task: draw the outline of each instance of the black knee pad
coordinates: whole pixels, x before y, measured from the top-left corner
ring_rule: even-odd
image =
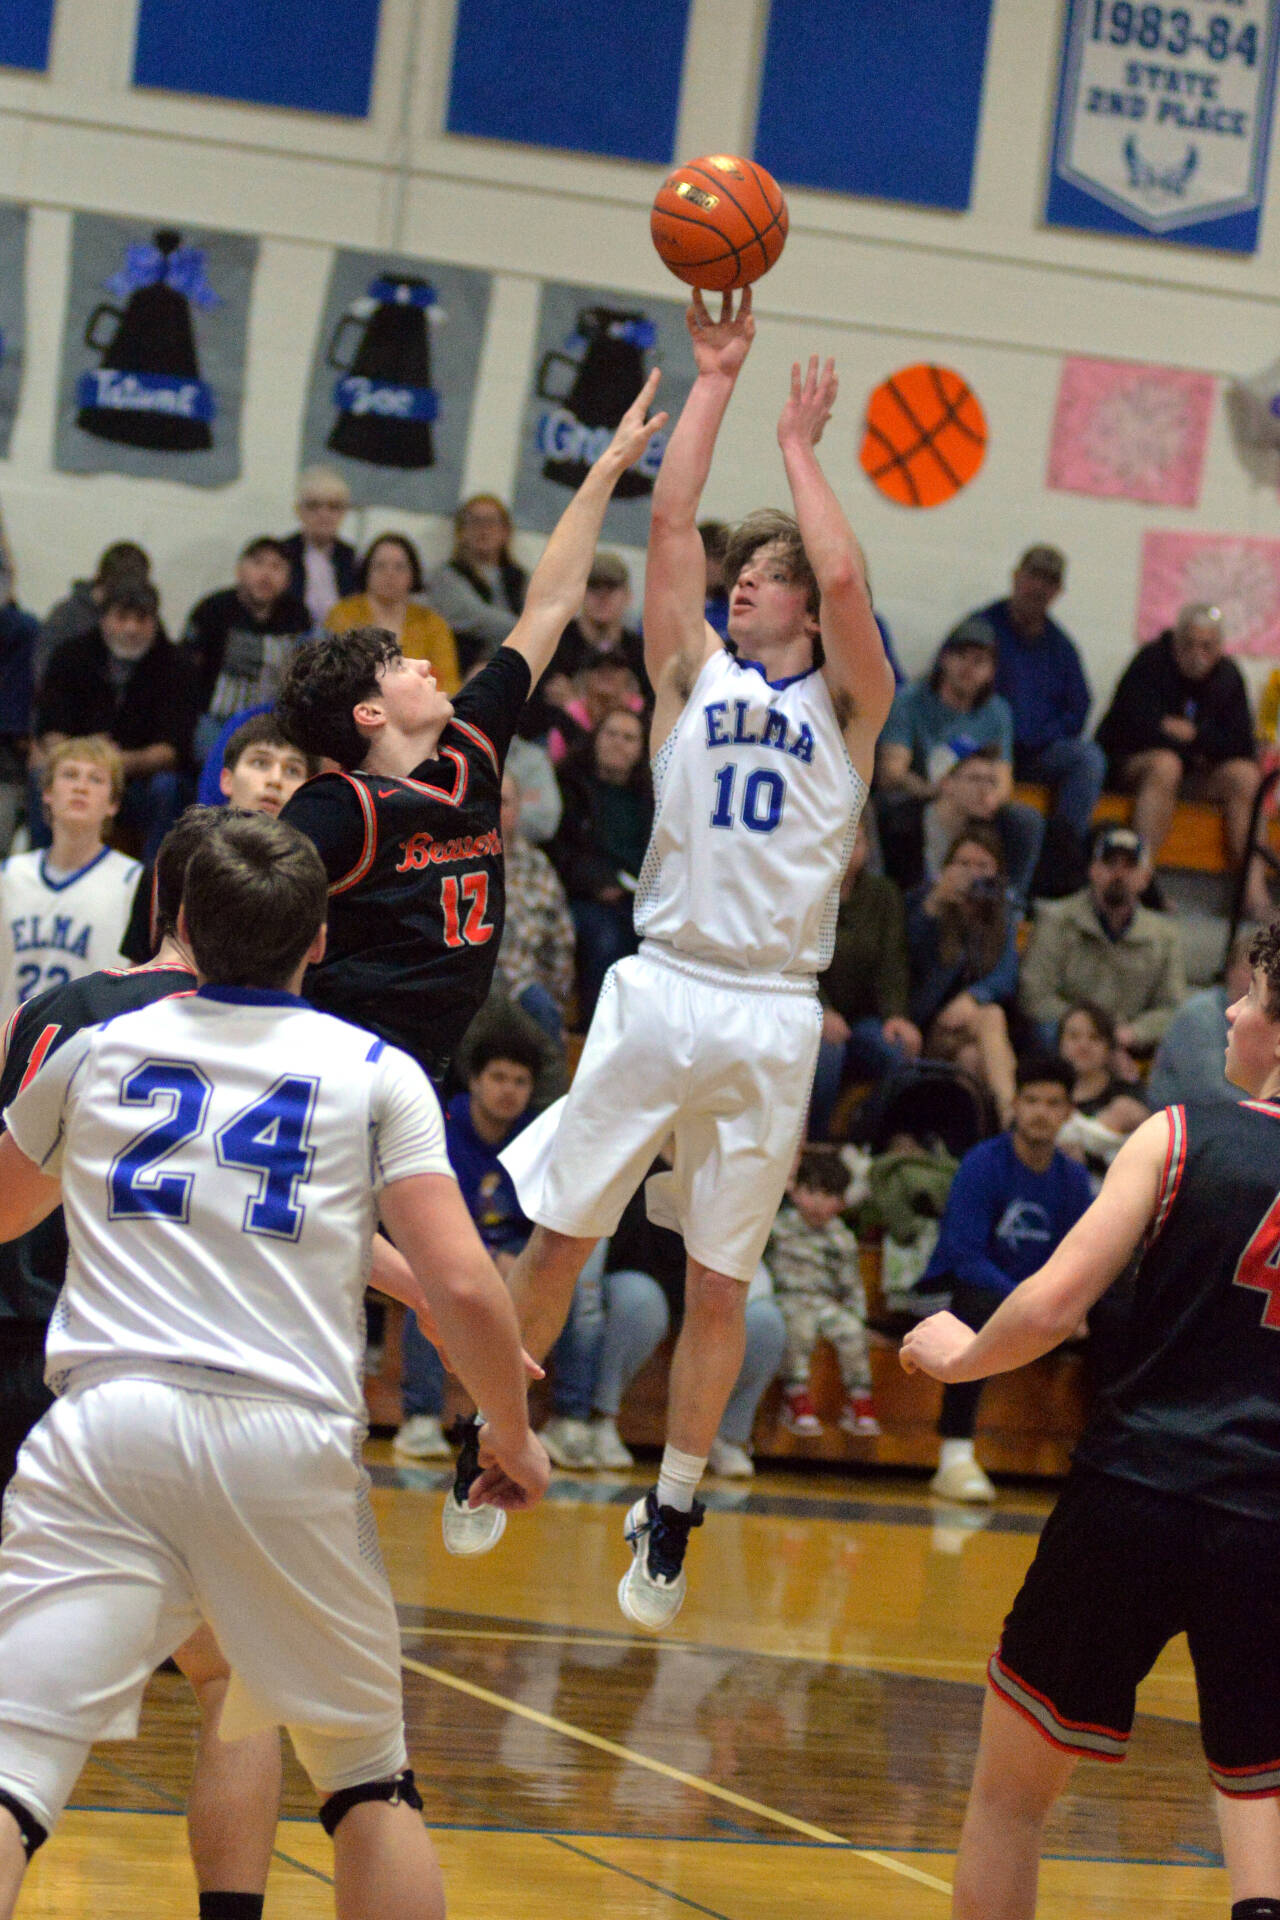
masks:
[[[0,1787],[0,1805],[11,1814],[19,1827],[22,1844],[27,1858],[31,1858],[48,1837],[48,1830],[15,1798]]]
[[[404,1803],[420,1813],[423,1806],[422,1797],[416,1788],[412,1768],[407,1768],[394,1777],[341,1790],[330,1796],[319,1809],[319,1818],[327,1834],[332,1838],[340,1822],[353,1807],[364,1802],[383,1802],[395,1805]]]

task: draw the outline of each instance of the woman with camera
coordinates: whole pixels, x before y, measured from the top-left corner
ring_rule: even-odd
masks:
[[[907,899],[907,931],[911,982],[910,1016],[925,1036],[924,1054],[958,1064],[992,1094],[1002,1125],[1007,1123],[1014,1097],[1016,1060],[1010,1040],[1006,1008],[1014,1003],[1018,978],[1015,918],[1008,906],[1003,847],[998,833],[983,823],[971,823],[952,841],[937,879],[914,889]]]

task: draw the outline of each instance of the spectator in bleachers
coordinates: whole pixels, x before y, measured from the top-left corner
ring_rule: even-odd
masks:
[[[1172,1019],[1159,1045],[1146,1087],[1146,1098],[1152,1109],[1199,1100],[1239,1102],[1241,1090],[1226,1079],[1224,1070],[1227,1033],[1226,1008],[1247,993],[1252,977],[1247,955],[1257,929],[1248,927],[1235,934],[1224,979],[1190,996]]]
[[[193,671],[201,716],[194,735],[197,757],[203,758],[229,719],[246,711],[274,703],[286,666],[301,636],[309,631],[313,622],[305,604],[290,591],[290,562],[283,543],[270,536],[259,536],[245,545],[238,558],[234,585],[206,596],[191,609],[180,643]]]
[[[429,575],[425,584],[425,597],[454,631],[463,674],[477,661],[490,657],[512,631],[523,609],[529,575],[512,556],[510,544],[514,530],[510,515],[502,500],[491,494],[478,494],[461,503],[454,516],[454,548],[448,561]]]
[[[937,877],[947,850],[963,827],[976,821],[992,825],[1001,837],[1011,890],[1019,906],[1025,906],[1043,841],[1044,821],[1036,810],[1018,803],[1002,804],[1002,795],[1008,788],[1008,767],[1001,764],[998,747],[989,743],[957,758],[938,780],[935,798],[924,802],[918,814],[918,836],[895,834],[893,856],[898,863],[910,858],[910,868],[895,867],[893,877],[906,889]],[[894,824],[906,826],[900,815]]]
[[[1096,1189],[1126,1137],[1143,1123],[1150,1113],[1140,1082],[1133,1077],[1123,1057],[1117,1067],[1114,1021],[1104,1009],[1088,1001],[1071,1008],[1061,1023],[1058,1050],[1076,1074],[1072,1091],[1073,1113],[1058,1138],[1058,1146],[1084,1164]]]
[[[513,738],[507,755],[506,768],[516,778],[520,793],[520,828],[524,838],[532,844],[541,847],[553,839],[559,827],[563,811],[563,800],[551,757],[545,745],[532,731],[529,738],[518,732]]]
[[[832,1114],[844,1085],[861,1080],[874,1081],[920,1053],[923,1036],[907,1014],[910,990],[905,911],[900,891],[891,879],[868,871],[869,837],[865,820],[859,823],[850,859],[841,883],[832,963],[819,979],[823,1025],[809,1120],[809,1138],[820,1141],[828,1139]]]
[[[312,466],[299,475],[295,507],[300,527],[280,542],[290,568],[288,591],[308,609],[310,627],[322,628],[335,603],[357,591],[357,563],[355,549],[339,537],[339,529],[350,507],[350,492],[341,475],[330,467]]]
[[[391,633],[407,658],[430,660],[440,688],[448,695],[458,691],[461,681],[453,632],[444,619],[430,608],[416,603],[412,596],[422,593],[424,581],[420,558],[412,542],[398,533],[386,533],[373,540],[359,565],[356,594],[336,602],[324,623],[329,632],[339,634],[366,626]]]
[[[520,830],[521,796],[518,782],[509,765],[504,772],[501,793],[501,830],[504,854],[506,904],[503,930],[494,979],[495,987],[534,1019],[557,1047],[562,1047],[565,1012],[574,981],[575,933],[563,886],[547,855],[527,841]]]
[[[1026,550],[1013,572],[1010,595],[977,611],[970,619],[985,623],[994,635],[997,651],[996,687],[1013,712],[1013,773],[1018,780],[1046,785],[1052,793],[1051,819],[1068,837],[1081,858],[1105,774],[1104,756],[1095,742],[1082,737],[1092,699],[1076,644],[1048,612],[1064,586],[1066,557],[1055,547],[1039,542]]]
[[[866,1321],[867,1313],[856,1237],[841,1218],[849,1183],[849,1171],[835,1150],[811,1147],[803,1149],[770,1235],[765,1257],[788,1334],[783,1369],[783,1426],[798,1436],[816,1436],[823,1431],[810,1392],[810,1368],[817,1339],[825,1338],[836,1352],[845,1399],[838,1426],[851,1435],[869,1437],[881,1432],[874,1412]]]
[[[33,655],[40,624],[15,601],[12,575],[7,566],[0,566],[0,859],[8,852],[24,801],[27,747],[31,732],[34,694]]]
[[[907,933],[911,982],[910,1015],[925,1037],[924,1053],[960,1066],[991,1093],[1003,1122],[1013,1105],[1016,1061],[1009,1034],[1008,1014],[1017,994],[1018,966],[1015,919],[1008,902],[1001,840],[991,827],[979,824],[964,829],[950,848],[938,880],[924,883],[907,898]]]
[[[65,641],[84,637],[97,629],[108,590],[119,583],[150,584],[151,561],[146,551],[134,542],[120,541],[108,546],[101,554],[93,580],[74,580],[70,594],[51,608],[41,624],[33,655],[33,671],[37,686],[41,683],[53,654]]]
[[[620,648],[598,654],[585,661],[572,684],[572,691],[557,712],[556,720],[549,736],[548,750],[553,763],[558,766],[572,750],[594,733],[610,712],[622,708],[643,715],[644,703],[637,678],[624,652]]]
[[[625,623],[631,600],[630,572],[619,554],[604,550],[597,552],[589,574],[581,612],[567,626],[541,686],[547,698],[562,707],[574,695],[576,678],[593,658],[622,651],[641,689],[647,691],[641,633]]]
[[[553,1357],[559,1369],[556,1386],[559,1420],[550,1438],[570,1465],[625,1470],[635,1460],[618,1433],[617,1418],[627,1390],[683,1313],[686,1255],[679,1233],[650,1221],[643,1183],[624,1211],[614,1235],[603,1246],[599,1271],[595,1254],[581,1275],[569,1324]],[[745,1350],[741,1370],[708,1456],[708,1471],[721,1477],[748,1478],[755,1472],[749,1446],[756,1411],[781,1362],[787,1335],[767,1269],[762,1264],[748,1286],[745,1313]]]
[[[528,1110],[541,1060],[537,1048],[510,1019],[487,1021],[481,1034],[468,1046],[465,1067],[468,1089],[455,1095],[446,1108],[446,1147],[465,1203],[486,1248],[505,1277],[532,1228],[520,1210],[514,1186],[498,1156],[527,1122]],[[397,1453],[412,1459],[446,1457],[451,1451],[441,1429],[444,1388],[443,1367],[435,1347],[422,1335],[411,1312],[404,1322],[402,1392],[403,1420],[392,1445]]]
[[[1140,905],[1140,898],[1151,880],[1151,868],[1142,840],[1132,828],[1113,825],[1098,830],[1084,888],[1062,900],[1041,903],[1022,962],[1020,1004],[1044,1046],[1053,1043],[1061,1023],[1073,1006],[1088,1000],[1103,1009],[1115,1022],[1115,1045],[1129,1055],[1150,1056],[1187,994],[1181,935],[1175,919]]]
[[[126,784],[117,824],[140,837],[143,860],[151,860],[191,791],[192,744],[197,708],[191,670],[177,647],[160,632],[158,596],[152,586],[127,577],[104,589],[98,626],[91,632],[63,642],[52,658],[37,696],[35,723],[40,759],[63,739],[104,733],[121,751]],[[33,816],[29,822],[33,845],[48,845],[48,836]]]
[[[577,938],[579,1016],[584,1025],[588,1023],[609,966],[638,949],[633,922],[634,893],[653,821],[653,794],[645,752],[645,728],[640,716],[622,707],[607,715],[594,735],[583,740],[559,770],[565,805],[560,829],[550,851],[568,896]]]
[[[1118,791],[1134,793],[1132,825],[1157,859],[1179,798],[1206,800],[1222,809],[1230,861],[1238,868],[1245,857],[1251,811],[1259,778],[1248,693],[1239,666],[1223,654],[1223,617],[1219,609],[1201,602],[1182,607],[1174,626],[1139,648],[1123,673],[1098,730],[1098,740],[1108,755],[1108,782]],[[1271,912],[1262,863],[1254,858],[1246,875],[1245,912],[1252,918],[1266,920]]]
[[[1092,1190],[1085,1169],[1056,1149],[1056,1137],[1071,1114],[1074,1069],[1058,1056],[1030,1054],[1019,1063],[1010,1130],[979,1144],[963,1157],[951,1187],[934,1251],[919,1286],[920,1295],[949,1297],[950,1311],[967,1325],[979,1330],[1017,1284],[1041,1267],[1092,1201]],[[930,1484],[933,1493],[950,1500],[989,1502],[995,1498],[995,1488],[976,1459],[973,1438],[983,1381],[945,1387],[939,1424],[941,1444],[938,1470]]]
[[[957,763],[984,748],[1000,781],[991,813],[1008,850],[1006,865],[1023,895],[1035,866],[1045,825],[1035,809],[1012,800],[1013,718],[1007,703],[995,690],[996,659],[994,634],[985,623],[973,621],[964,623],[943,642],[928,678],[899,688],[878,745],[876,779],[880,835],[886,870],[906,888],[917,883],[923,874],[922,845],[924,806],[940,797],[942,779]]]

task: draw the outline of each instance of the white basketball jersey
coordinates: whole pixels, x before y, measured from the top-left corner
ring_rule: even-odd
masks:
[[[16,1007],[43,990],[100,970],[129,964],[119,953],[141,871],[139,863],[106,847],[79,871],[55,879],[48,870],[48,850],[14,855],[0,869],[0,1022],[6,1021]]]
[[[771,683],[758,664],[738,660],[725,649],[705,662],[684,711],[654,760],[655,823],[636,892],[636,931],[692,958],[729,970],[811,976],[830,963],[839,889],[868,787],[850,761],[829,689],[820,669]]]
[[[450,1174],[440,1108],[422,1069],[397,1049],[286,994],[253,989],[203,988],[195,995],[159,1002],[78,1034],[55,1053],[5,1113],[20,1150],[61,1178],[70,1249],[67,1279],[49,1330],[46,1377],[57,1391],[82,1370],[184,1379],[193,1386],[304,1400],[362,1420],[363,1304],[377,1194],[384,1185],[421,1172]]]

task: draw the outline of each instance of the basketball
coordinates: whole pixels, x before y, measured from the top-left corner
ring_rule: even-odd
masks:
[[[702,290],[722,292],[747,286],[767,272],[779,258],[788,232],[788,212],[783,194],[769,172],[747,159],[712,154],[677,168],[665,179],[654,201],[650,223],[653,242],[665,265],[681,280]]]
[[[953,369],[920,362],[897,371],[873,391],[868,403],[860,463],[878,489],[890,499],[906,507],[927,508],[944,504],[972,480],[982,465],[988,440],[985,412],[967,382]]]

